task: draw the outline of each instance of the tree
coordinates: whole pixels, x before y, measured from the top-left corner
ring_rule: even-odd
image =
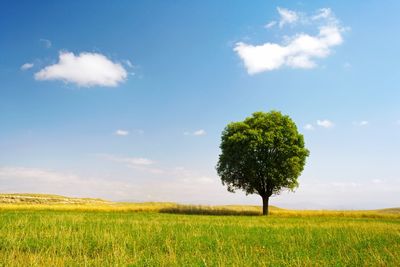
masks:
[[[293,191],[298,185],[297,179],[303,170],[309,152],[305,147],[303,135],[298,132],[296,125],[289,116],[285,116],[281,112],[275,111],[269,112],[256,112],[241,122],[234,122],[227,125],[222,134],[219,161],[216,167],[218,173],[221,178],[223,185],[227,185],[228,191],[233,192],[238,189],[245,191],[246,195],[255,193],[261,195],[263,202],[263,214],[268,216],[268,207],[269,197],[274,194],[278,194],[283,190],[287,189]]]

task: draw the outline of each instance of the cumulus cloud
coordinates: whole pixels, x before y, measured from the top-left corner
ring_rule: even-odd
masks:
[[[115,131],[115,135],[121,136],[125,136],[129,135],[129,131],[119,129]]]
[[[236,43],[234,50],[242,60],[249,74],[256,74],[262,72],[276,70],[284,67],[308,69],[313,68],[317,66],[316,59],[324,58],[331,54],[332,47],[342,44],[343,40],[342,34],[344,30],[340,25],[338,21],[334,16],[330,9],[322,9],[311,21],[316,22],[323,21],[318,28],[318,33],[314,35],[303,33],[298,33],[293,36],[285,38],[284,42],[280,44],[278,43],[267,42],[259,45],[248,44],[243,42]],[[299,19],[297,13],[291,13],[287,10],[282,9],[278,9],[282,17],[280,26],[289,23],[293,23]]]
[[[317,125],[322,127],[325,128],[330,128],[334,127],[334,123],[332,121],[328,120],[317,120]]]
[[[27,63],[23,64],[20,68],[22,70],[26,70],[30,69],[35,65],[32,63]]]
[[[73,83],[79,86],[84,87],[100,86],[109,87],[114,87],[125,80],[127,76],[127,72],[121,64],[112,61],[102,54],[96,53],[83,52],[78,55],[74,55],[72,52],[60,52],[58,63],[48,66],[37,72],[34,76],[36,80],[60,80],[69,83]]]

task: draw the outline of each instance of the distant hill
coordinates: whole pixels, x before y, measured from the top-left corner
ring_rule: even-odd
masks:
[[[400,214],[400,207],[396,208],[389,208],[376,210],[376,211],[384,213],[390,213],[394,214],[392,213]]]
[[[257,215],[261,214],[261,207],[254,205],[219,205],[215,206],[201,205],[182,205],[177,203],[165,202],[145,202],[141,203],[125,202],[117,202],[109,201],[97,198],[85,198],[67,197],[58,195],[44,194],[15,193],[11,194],[0,194],[0,209],[39,209],[43,208],[48,209],[81,210],[126,211],[152,211],[170,213],[201,214],[213,214],[217,215],[230,214]],[[375,217],[400,216],[400,208],[391,208],[372,210],[298,210],[283,209],[275,206],[270,206],[271,214],[278,214],[281,216],[324,216],[367,217]]]
[[[38,194],[16,193],[14,194],[0,194],[0,203],[5,204],[7,203],[12,204],[106,204],[111,202],[105,200],[92,198],[81,198],[67,197],[58,195],[44,194]]]

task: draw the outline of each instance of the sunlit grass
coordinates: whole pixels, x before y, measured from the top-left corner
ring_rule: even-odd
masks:
[[[0,266],[74,266],[78,265],[97,266],[125,266],[130,264],[136,266],[286,266],[398,266],[400,257],[400,219],[387,218],[309,217],[220,216],[165,214],[150,212],[124,212],[43,211],[15,211],[10,210],[0,212]]]
[[[371,211],[302,211],[281,209],[271,206],[271,216],[261,216],[261,206],[206,206],[180,205],[173,203],[117,203],[100,200],[74,199],[71,203],[66,197],[54,196],[59,202],[52,200],[46,203],[44,198],[53,196],[34,195],[42,201],[38,203],[29,198],[28,203],[24,203],[19,200],[0,204],[0,266],[199,266],[375,266],[400,266],[400,214],[397,209],[391,209]]]
[[[166,202],[151,202],[135,203],[113,202],[100,199],[82,198],[72,198],[54,195],[30,194],[0,194],[0,210],[38,210],[61,211],[92,211],[115,212],[152,212],[200,215],[262,215],[262,210],[260,206],[240,205],[223,205],[217,206],[195,205],[184,205]],[[270,206],[270,216],[287,217],[342,217],[365,218],[400,218],[400,208],[393,208],[377,210],[291,210]]]

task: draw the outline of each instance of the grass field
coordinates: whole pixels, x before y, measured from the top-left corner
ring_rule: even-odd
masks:
[[[0,232],[0,266],[65,266],[85,265],[90,266],[201,266],[282,266],[286,265],[299,266],[400,266],[400,215],[398,209],[373,211],[293,211],[273,208],[270,217],[240,215],[245,214],[254,215],[259,214],[259,207],[233,206],[208,207],[192,206],[181,206],[171,203],[147,203],[139,204],[115,203],[99,200],[81,199],[52,201],[43,200],[43,195],[34,195],[42,199],[42,202],[7,201],[5,195],[0,196]],[[201,213],[214,215],[188,215]],[[228,214],[237,216],[219,215]]]

